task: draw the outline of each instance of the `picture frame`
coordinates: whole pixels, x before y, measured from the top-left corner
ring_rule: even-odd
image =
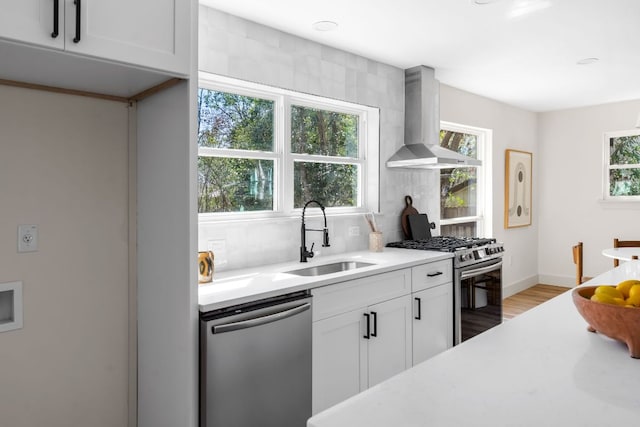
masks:
[[[532,222],[532,153],[508,148],[505,152],[505,193],[504,222],[505,228],[512,228],[530,226]]]

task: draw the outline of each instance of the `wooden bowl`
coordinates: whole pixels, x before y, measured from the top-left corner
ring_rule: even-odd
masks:
[[[640,308],[636,307],[628,307],[602,303],[591,301],[590,298],[594,293],[597,286],[576,287],[572,292],[573,301],[578,311],[581,315],[589,324],[588,330],[592,332],[599,332],[613,339],[623,342],[627,345],[631,357],[636,358],[640,358]]]

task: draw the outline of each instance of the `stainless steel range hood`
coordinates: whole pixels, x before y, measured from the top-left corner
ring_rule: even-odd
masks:
[[[444,148],[439,145],[440,120],[439,115],[439,83],[435,78],[434,68],[419,66],[405,70],[405,145],[398,150],[386,163],[387,167],[396,168],[414,168],[433,169],[458,167],[481,166],[481,161]]]

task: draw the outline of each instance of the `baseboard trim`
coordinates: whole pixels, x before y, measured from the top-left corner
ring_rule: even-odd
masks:
[[[539,283],[566,287],[571,288],[575,286],[575,276],[565,276],[543,275],[538,275]]]
[[[538,283],[538,276],[534,275],[514,283],[504,286],[503,287],[503,299],[511,296],[515,294],[531,287]]]

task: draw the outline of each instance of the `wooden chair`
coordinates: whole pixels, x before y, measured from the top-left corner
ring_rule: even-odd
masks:
[[[640,247],[640,241],[636,240],[637,241],[631,240],[620,240],[616,238],[614,238],[614,248],[625,247]],[[614,258],[613,262],[615,267],[619,266],[619,260]],[[631,259],[637,259],[636,255]]]
[[[573,257],[573,261],[576,266],[576,285],[579,285],[587,280],[583,276],[583,242],[579,242],[572,247]]]

